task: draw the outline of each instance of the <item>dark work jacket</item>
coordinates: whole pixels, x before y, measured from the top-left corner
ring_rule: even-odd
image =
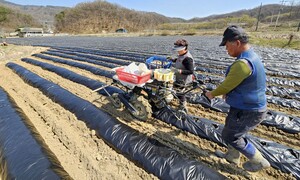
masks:
[[[176,68],[182,70],[182,73],[177,73],[175,74],[176,80],[177,83],[184,84],[188,84],[192,82],[193,80],[194,65],[194,61],[192,56],[188,50],[184,55],[178,56],[177,60],[176,58],[175,66]],[[187,70],[186,66],[190,67],[191,66],[190,70]]]

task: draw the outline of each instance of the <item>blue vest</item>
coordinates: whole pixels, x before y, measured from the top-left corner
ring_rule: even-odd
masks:
[[[263,64],[260,59],[258,55],[251,49],[241,53],[237,58],[237,60],[243,59],[247,60],[250,66],[252,71],[251,75],[242,81],[239,85],[226,95],[226,101],[230,106],[238,109],[249,110],[258,110],[265,109],[267,104],[266,97],[266,76]],[[231,66],[229,66],[226,72],[226,77],[229,72],[231,67]]]

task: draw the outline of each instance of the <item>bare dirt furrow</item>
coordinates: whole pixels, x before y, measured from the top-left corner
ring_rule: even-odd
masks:
[[[275,104],[273,104],[269,103],[268,105],[268,109],[272,110],[277,111],[288,114],[293,116],[300,117],[300,111],[296,109],[292,108],[283,107],[279,105]]]
[[[292,88],[296,90],[300,90],[300,88],[296,86],[294,86],[282,84],[273,83],[269,82],[270,83],[266,83],[268,84],[266,85],[273,86],[284,88]],[[224,77],[224,75],[215,73],[211,73],[207,72],[198,71],[198,74],[202,74],[213,77]],[[298,81],[298,78],[283,78],[286,80]],[[277,78],[277,76],[268,76],[268,78]]]
[[[274,179],[277,177],[283,177],[286,179],[293,179],[290,175],[281,172],[273,168],[256,173],[251,174],[243,170],[242,168],[233,166],[225,161],[214,156],[213,152],[218,148],[225,150],[225,148],[219,147],[217,144],[180,130],[167,124],[153,118],[146,122],[141,122],[133,119],[126,110],[117,111],[109,102],[106,97],[99,95],[96,93],[91,93],[91,90],[83,86],[65,79],[53,73],[47,71],[35,66],[22,62],[17,63],[36,73],[44,78],[60,85],[71,92],[93,103],[98,107],[116,117],[122,122],[144,134],[148,135],[173,148],[191,158],[200,160],[213,168],[218,170],[225,175],[233,179],[258,179],[261,177],[266,177],[266,179]],[[70,70],[79,73],[84,70],[76,68],[69,67]],[[211,116],[218,117],[213,112],[209,112]],[[208,112],[204,109],[200,108],[203,114]],[[195,108],[193,112],[200,111],[194,107],[190,108]],[[92,77],[96,75],[91,75]]]
[[[47,56],[60,59],[62,60],[66,60],[70,61],[84,64],[92,66],[106,70],[110,70],[110,68],[96,64],[91,63],[83,61],[80,61],[75,59],[65,58],[57,56],[46,54],[45,55]],[[38,57],[33,57],[36,58]],[[107,64],[109,64],[108,62]]]
[[[298,91],[300,91],[300,87],[294,86],[283,85],[274,83],[268,83],[269,86],[274,86],[282,88],[288,88],[286,89],[292,88]],[[297,79],[294,80],[299,81]]]
[[[253,135],[277,142],[296,149],[299,149],[300,145],[299,140],[299,134],[292,134],[286,133],[274,127],[268,127],[261,125],[256,129],[250,133],[253,134]],[[224,124],[226,115],[225,113],[217,112],[204,108],[200,105],[190,105],[189,110],[191,114],[196,115],[213,120],[220,123]],[[94,79],[96,79],[102,82],[111,83],[111,79],[95,75],[87,71],[77,68],[66,65],[62,65],[67,69],[77,73],[88,77]],[[81,97],[86,99],[90,98],[95,100],[92,101],[102,101],[101,97],[96,97],[94,96],[98,94],[96,93],[91,93],[90,91],[87,97]],[[50,62],[52,64],[57,65],[61,65],[56,63]],[[127,113],[122,111],[120,115],[122,116],[123,113]],[[65,83],[59,83],[62,81],[58,81],[58,83],[63,84]],[[128,119],[132,119],[131,115]],[[39,59],[37,60],[42,61],[44,61],[40,59]],[[105,109],[109,109],[111,107],[109,107]],[[98,106],[102,106],[104,105],[100,105]]]
[[[14,79],[14,82],[10,79],[6,79],[6,81],[2,81],[1,85],[16,102],[18,106],[22,109],[32,122],[47,144],[54,153],[58,158],[69,174],[73,177],[83,178],[85,174],[89,177],[88,173],[84,171],[78,174],[71,169],[79,169],[75,166],[81,165],[78,159],[70,158],[73,156],[73,152],[71,152],[67,145],[70,144],[64,134],[61,133],[62,129],[57,122],[65,118],[58,118],[56,113],[52,113],[58,110],[63,108],[59,107],[55,107],[51,101],[44,96],[36,89],[29,86],[22,81],[17,75],[12,72],[7,68],[1,66],[1,80],[3,76],[3,72],[7,76]],[[74,161],[65,162],[65,158],[63,157],[69,157],[67,158]],[[73,126],[70,122],[68,127]],[[71,115],[66,112],[66,116]],[[66,117],[66,119],[73,118],[71,117]],[[36,99],[39,98],[39,100]],[[70,167],[70,169],[67,168]]]
[[[273,141],[287,146],[298,150],[300,149],[300,143],[299,139],[300,137],[300,133],[294,134],[287,133],[275,127],[270,126],[268,127],[263,125],[259,125],[257,128],[250,132],[252,135]],[[191,114],[206,118],[222,124],[226,124],[225,123],[226,114],[224,113],[218,112],[201,107],[201,105],[190,105],[190,109],[189,109]]]
[[[103,82],[109,81],[107,82],[112,82],[112,80],[103,76],[96,75],[89,71],[83,69],[68,65],[59,63],[55,63],[55,62],[39,58],[35,57],[31,57],[31,59],[32,59],[42,62],[54,65],[55,66],[61,67],[74,72],[83,76],[96,80]],[[96,67],[107,71],[111,71],[111,69],[106,67],[100,66]],[[92,64],[87,64],[93,66],[95,66]]]
[[[99,177],[106,179],[155,179],[157,178],[138,167],[132,162],[125,158],[123,155],[119,154],[101,140],[96,137],[94,132],[89,130],[84,123],[76,119],[74,115],[57,104],[53,102],[45,96],[37,89],[26,84],[15,74],[9,69],[1,65],[0,78],[6,81],[1,81],[0,85],[14,98],[16,102],[33,123],[49,147],[58,158],[68,173],[75,179],[99,179]],[[39,68],[32,66],[30,70],[34,69],[37,74],[44,74],[45,77],[52,74]],[[17,62],[25,67],[29,67],[29,65],[23,62]],[[67,82],[65,79],[63,82]]]
[[[79,120],[71,113],[49,99],[38,90],[25,83],[20,77],[4,66],[4,63],[0,61],[0,86],[3,87],[16,102],[29,118],[46,143],[56,156],[70,176],[76,179],[158,179],[154,175],[150,174],[122,155],[118,153],[103,141],[97,137],[95,132],[87,128],[85,124]],[[20,61],[21,57],[26,57],[30,53],[26,51],[26,56],[22,55],[20,58],[12,57],[15,62],[42,77],[50,81],[59,85],[74,94],[92,103],[100,109],[105,111],[116,118],[121,122],[142,133],[157,140],[162,143],[176,150],[189,158],[198,160],[218,171],[230,179],[283,179],[296,179],[291,175],[272,168],[255,173],[250,173],[237,166],[228,163],[223,159],[218,158],[213,154],[216,149],[226,150],[226,148],[222,147],[215,143],[179,129],[154,118],[149,119],[147,122],[142,122],[135,119],[124,109],[116,110],[109,101],[107,97],[94,92],[90,89],[82,85],[73,82],[51,72],[30,64]],[[300,134],[292,134],[286,133],[273,127],[268,127],[260,125],[250,133],[256,136],[270,140],[299,150],[300,146],[299,140]],[[199,105],[195,105],[189,104],[189,110],[190,114],[206,118],[224,125],[226,114],[210,110]],[[35,57],[30,58],[65,68],[79,74],[105,83],[110,84],[112,80],[103,76],[99,76],[85,70],[67,65],[61,64]],[[300,113],[296,110],[269,103],[268,108],[275,111],[278,111],[300,117]],[[53,56],[53,57],[90,65],[105,70],[111,70],[110,68],[85,62],[77,61],[68,58],[64,58]],[[29,48],[30,52],[36,53],[47,48]],[[214,75],[213,73],[198,72],[203,74]],[[246,161],[246,157],[242,157],[242,162]]]

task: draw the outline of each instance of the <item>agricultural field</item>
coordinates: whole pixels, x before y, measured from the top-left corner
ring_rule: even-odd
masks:
[[[37,175],[40,170],[47,177],[70,179],[198,179],[203,176],[209,179],[300,179],[300,173],[300,70],[300,51],[276,48],[253,47],[263,60],[267,75],[268,118],[247,136],[270,162],[273,167],[256,173],[250,173],[214,155],[216,149],[227,150],[220,134],[229,107],[219,102],[206,103],[201,98],[201,94],[194,93],[189,96],[189,118],[182,120],[176,120],[164,109],[156,111],[151,118],[144,122],[133,118],[126,109],[116,109],[103,91],[93,92],[96,88],[112,84],[113,68],[130,64],[132,62],[143,62],[151,56],[173,56],[172,45],[180,36],[170,36],[168,37],[47,37],[39,38],[7,39],[8,47],[1,47],[0,68],[0,109],[0,152],[4,158],[0,169],[3,179],[14,175],[24,177],[42,177]],[[207,88],[212,89],[222,81],[227,67],[234,60],[227,55],[224,47],[219,47],[221,36],[188,36],[189,48],[196,61],[198,77],[207,83]],[[19,157],[6,156],[8,149],[12,148],[14,153],[22,150],[26,145],[20,137],[32,135],[38,143],[28,147],[39,149],[32,153],[28,152],[26,161],[21,161],[21,167],[16,165]],[[16,110],[15,115],[20,114],[21,118],[18,123],[23,123],[26,133],[16,133],[18,129],[10,127],[7,123],[7,114],[3,115],[3,107],[8,108],[11,102],[11,111]],[[35,167],[29,164],[41,164],[40,159],[47,160],[42,166]],[[110,90],[118,92],[119,86],[109,86]],[[39,151],[42,157],[36,158]],[[10,134],[18,134],[10,138]],[[242,162],[247,161],[244,156]]]

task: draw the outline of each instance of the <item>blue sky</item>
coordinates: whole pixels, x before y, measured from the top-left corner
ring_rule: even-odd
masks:
[[[279,4],[282,2],[279,0],[232,0],[228,1],[224,0],[205,0],[207,1],[199,0],[106,0],[109,2],[120,5],[129,9],[132,9],[140,11],[155,12],[170,17],[178,17],[186,19],[190,19],[194,17],[205,17],[210,15],[226,13],[244,9],[249,9],[260,6],[261,3],[266,4]],[[32,0],[28,1],[20,0],[7,0],[7,1],[23,5],[49,5],[60,6],[73,7],[77,4],[83,2],[93,2],[93,0]],[[284,4],[286,5],[290,5],[291,0]],[[296,0],[295,2],[300,2]]]

